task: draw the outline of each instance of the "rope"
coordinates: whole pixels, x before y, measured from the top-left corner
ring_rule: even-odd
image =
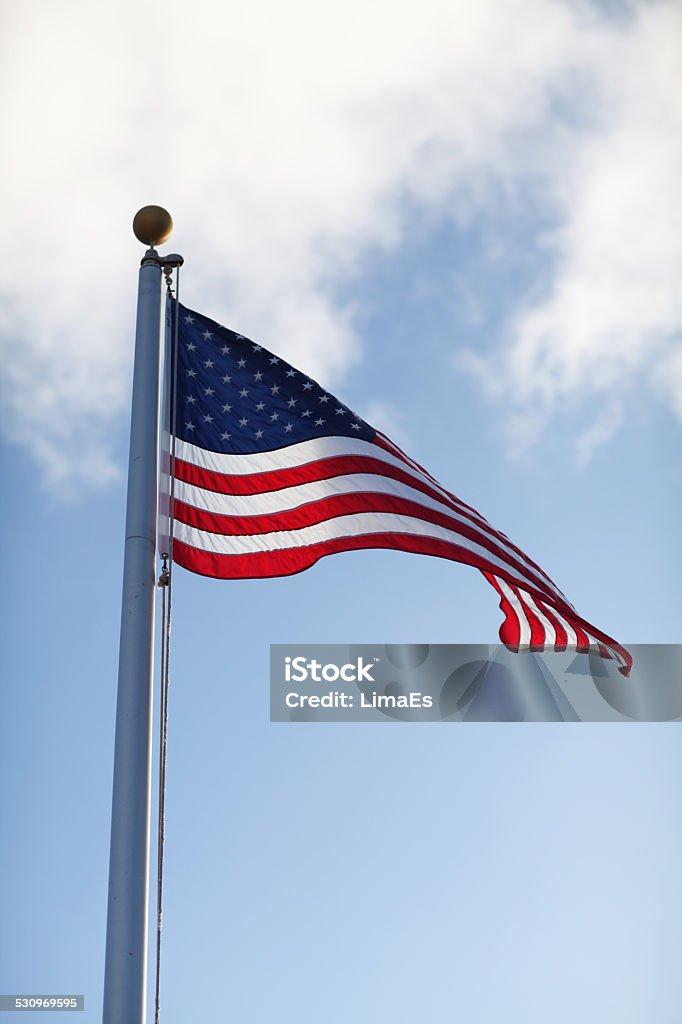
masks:
[[[161,939],[163,911],[163,885],[165,822],[165,784],[167,749],[168,697],[169,675],[170,614],[170,591],[167,600],[166,594],[170,589],[169,572],[165,558],[164,567],[159,583],[162,590],[161,682],[160,705],[159,769],[158,820],[157,847],[157,924],[156,947],[155,1004],[155,1024],[159,1024],[160,1010]]]
[[[177,304],[171,348],[171,364],[173,371],[171,386],[172,391],[170,432],[171,436],[169,513],[169,552],[162,554],[163,567],[158,583],[162,591],[161,666],[159,740],[159,770],[157,856],[157,922],[156,945],[155,1000],[155,1024],[159,1024],[160,1015],[161,940],[162,936],[165,827],[165,804],[168,720],[168,696],[170,680],[170,655],[172,599],[172,558],[174,523],[175,461],[178,324],[179,312]],[[172,299],[171,268],[165,268],[168,299]],[[179,304],[179,266],[176,270],[176,300]]]

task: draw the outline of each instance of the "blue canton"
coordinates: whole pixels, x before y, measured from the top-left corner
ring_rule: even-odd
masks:
[[[259,452],[278,449],[314,438],[326,436],[347,436],[372,441],[377,431],[313,380],[256,343],[181,305],[173,305],[179,312],[176,435],[183,440],[212,451],[230,454]]]

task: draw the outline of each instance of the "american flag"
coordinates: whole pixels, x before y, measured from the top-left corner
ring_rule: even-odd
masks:
[[[512,650],[573,650],[615,659],[622,674],[628,675],[633,660],[625,649],[581,617],[545,572],[473,508],[448,491],[395,444],[305,374],[256,343],[173,301],[173,313],[179,316],[176,382],[172,560],[191,571],[219,579],[260,578],[290,575],[309,568],[323,556],[348,550],[386,548],[441,557],[476,567],[497,591],[504,618],[499,639]]]

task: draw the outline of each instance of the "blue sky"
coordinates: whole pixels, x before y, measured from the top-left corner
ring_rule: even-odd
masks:
[[[393,5],[273,4],[197,4],[189,24],[179,4],[119,4],[114,13],[73,0],[54,9],[9,2],[3,16],[7,212],[2,229],[14,258],[2,277],[2,347],[4,512],[0,790],[0,992],[69,990],[86,994],[85,1024],[98,1020],[102,989],[130,375],[139,248],[129,227],[134,211],[149,201],[169,206],[177,226],[165,250],[184,254],[183,302],[281,352],[389,435],[538,561],[586,617],[624,643],[680,643],[680,547],[677,526],[681,475],[680,204],[679,6],[665,2],[600,5],[524,0],[509,3]],[[501,619],[494,593],[476,572],[449,563],[385,551],[331,557],[293,579],[221,584],[177,571],[169,755],[163,1019],[377,1021],[676,1022],[680,998],[680,746],[675,725],[295,726],[268,723],[269,643],[495,642]]]

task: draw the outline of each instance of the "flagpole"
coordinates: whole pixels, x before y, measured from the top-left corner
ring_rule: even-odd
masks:
[[[138,239],[149,247],[140,263],[131,418],[115,744],[103,1011],[103,1024],[145,1024],[146,996],[151,789],[151,741],[153,686],[153,650],[157,484],[161,284],[163,260],[153,246],[164,242],[173,229],[170,215],[159,207],[145,207],[137,213],[132,226]]]

